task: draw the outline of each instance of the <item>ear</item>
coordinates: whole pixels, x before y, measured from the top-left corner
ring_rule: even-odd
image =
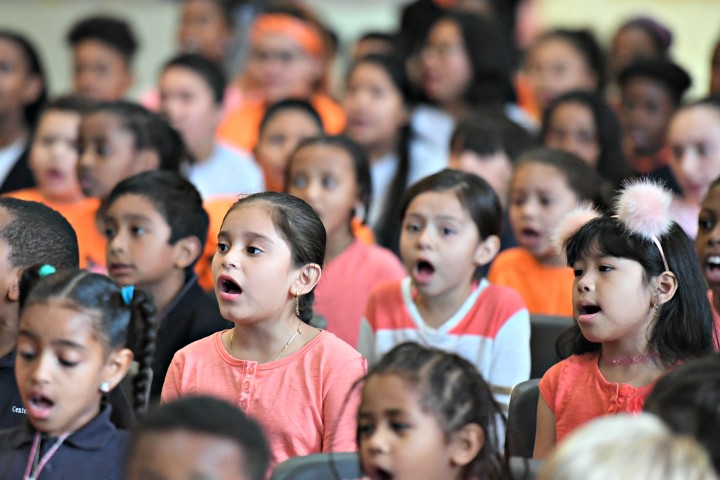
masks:
[[[131,350],[127,348],[121,348],[110,353],[102,372],[101,381],[106,381],[110,383],[111,389],[116,387],[117,385],[127,373],[131,365],[133,358],[133,354]]]
[[[160,168],[160,158],[157,152],[149,148],[145,148],[140,150],[136,153],[132,167],[132,175],[138,174],[146,171],[157,170]]]
[[[671,271],[666,271],[657,276],[656,281],[655,280],[657,297],[657,302],[661,305],[671,300],[674,296],[678,287],[678,282],[676,277]]]
[[[202,251],[201,242],[196,236],[190,236],[178,240],[173,246],[174,256],[174,266],[179,269],[184,269],[186,268],[198,259]]]
[[[450,460],[453,466],[459,467],[463,467],[471,463],[477,456],[482,449],[485,443],[485,437],[483,429],[477,423],[471,423],[466,425],[452,435],[449,447]]]
[[[321,268],[318,264],[310,263],[303,266],[297,270],[298,274],[294,282],[294,288],[292,294],[295,295],[302,295],[311,291],[318,283],[321,277]]]
[[[10,275],[10,281],[8,290],[6,293],[6,297],[9,302],[19,302],[19,287],[20,279],[23,273],[23,269],[17,267],[13,269]]]
[[[40,95],[42,91],[43,85],[43,80],[37,75],[32,75],[24,84],[22,96],[25,103],[30,104],[37,100]]]
[[[498,236],[494,235],[491,235],[481,241],[476,248],[473,258],[474,266],[482,266],[492,261],[499,251],[500,247],[500,240]]]

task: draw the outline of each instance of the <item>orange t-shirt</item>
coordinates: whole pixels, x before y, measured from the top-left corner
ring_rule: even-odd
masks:
[[[105,262],[105,239],[96,226],[95,216],[100,204],[100,200],[93,198],[85,198],[76,202],[64,203],[53,202],[45,199],[37,188],[30,188],[10,192],[7,196],[23,200],[40,202],[57,211],[65,217],[75,230],[77,236],[80,256],[80,268],[97,268],[104,270]]]
[[[246,151],[251,151],[258,140],[259,128],[267,106],[264,102],[258,100],[254,101],[249,100],[243,103],[235,109],[227,113],[217,130],[216,137],[219,140]],[[340,105],[327,95],[316,95],[310,101],[321,117],[324,131],[329,134],[339,134],[344,130],[346,118],[344,112]]]
[[[542,265],[525,249],[520,246],[502,251],[493,262],[488,275],[488,280],[493,284],[509,286],[518,291],[524,299],[530,314],[554,315],[572,317],[573,313],[572,298],[572,288],[574,279],[573,270],[569,267],[557,267]]]

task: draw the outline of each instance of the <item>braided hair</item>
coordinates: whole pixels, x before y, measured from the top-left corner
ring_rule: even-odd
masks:
[[[509,478],[508,466],[501,449],[498,426],[506,420],[500,409],[494,400],[488,385],[472,364],[455,354],[436,349],[424,347],[415,343],[403,343],[392,349],[372,368],[364,380],[366,384],[369,379],[376,375],[396,375],[402,379],[417,393],[422,410],[435,416],[444,432],[446,439],[469,424],[476,424],[482,428],[485,436],[484,445],[476,457],[465,468],[462,479],[482,478],[491,480]],[[358,429],[358,446],[363,442]]]
[[[64,302],[67,306],[80,310],[91,318],[98,337],[104,342],[108,353],[131,345],[139,365],[139,371],[133,381],[133,408],[140,413],[147,408],[152,377],[152,370],[151,366],[156,347],[157,321],[151,295],[143,290],[137,288],[128,302],[124,299],[121,287],[107,276],[76,269],[67,269],[45,276],[40,273],[45,266],[36,265],[26,270],[23,274],[20,284],[20,314],[29,306],[43,304],[51,300]]]

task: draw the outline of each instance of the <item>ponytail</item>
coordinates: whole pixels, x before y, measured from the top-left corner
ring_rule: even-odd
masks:
[[[129,304],[131,315],[130,330],[127,337],[134,339],[132,350],[138,363],[138,372],[132,382],[133,389],[132,400],[133,407],[136,412],[142,413],[147,409],[148,405],[153,376],[152,364],[154,359],[156,348],[158,323],[152,297],[149,293],[141,289],[136,289]]]

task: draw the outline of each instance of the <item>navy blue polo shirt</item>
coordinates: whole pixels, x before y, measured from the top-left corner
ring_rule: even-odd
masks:
[[[24,407],[17,387],[14,370],[16,352],[14,349],[9,353],[0,359],[0,429],[4,429],[14,427],[22,424],[25,420],[26,411]]]
[[[110,420],[111,408],[108,406],[90,422],[70,435],[45,465],[39,477],[57,480],[76,480],[81,479],[104,480],[122,480],[123,462],[128,441],[128,432],[117,430]],[[23,426],[0,431],[0,479],[21,479],[26,469],[34,437],[36,432],[27,421]]]

